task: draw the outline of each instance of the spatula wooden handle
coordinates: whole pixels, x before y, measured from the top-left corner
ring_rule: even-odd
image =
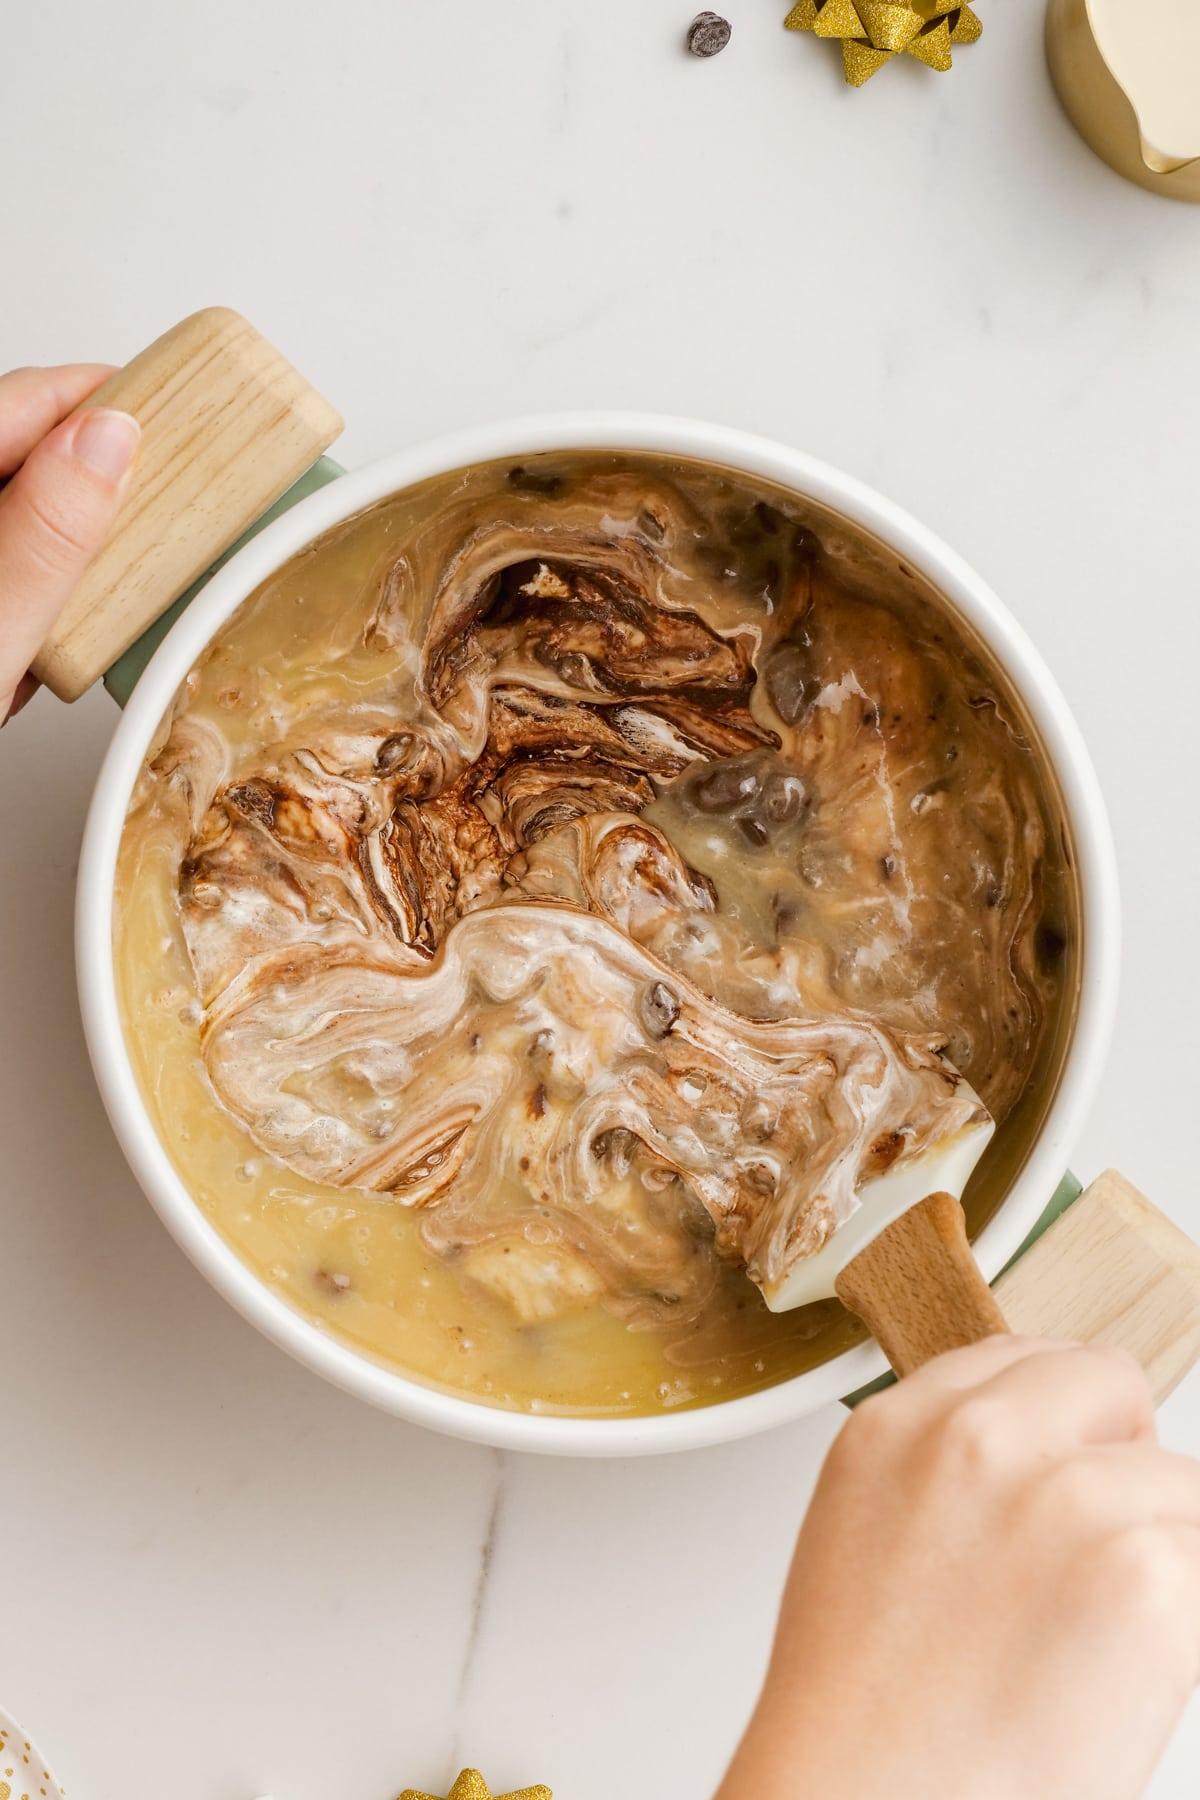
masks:
[[[144,630],[316,461],[342,429],[342,418],[246,320],[226,308],[209,308],[182,321],[110,378],[84,405],[104,405],[131,412],[142,425],[142,444],[114,530],[77,587],[33,665],[33,673],[62,699],[74,700],[114,662]]]
[[[1005,1320],[971,1253],[961,1204],[948,1193],[934,1193],[890,1225],[846,1266],[835,1282],[838,1298],[870,1328],[897,1374],[904,1376],[943,1352],[1006,1330]]]

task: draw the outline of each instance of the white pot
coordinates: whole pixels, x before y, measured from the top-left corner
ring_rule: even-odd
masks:
[[[397,1415],[455,1436],[512,1449],[579,1455],[625,1455],[701,1447],[779,1426],[859,1388],[886,1367],[874,1344],[861,1345],[765,1391],[678,1413],[636,1418],[566,1418],[510,1412],[443,1393],[379,1364],[320,1330],[260,1281],[221,1237],[177,1175],[143,1103],[127,1051],[118,1007],[112,944],[113,889],[119,842],[130,794],[150,741],[178,686],[212,637],[248,595],[305,544],[368,504],[430,477],[472,464],[568,449],[628,450],[701,459],[780,484],[825,505],[874,534],[927,579],[978,632],[1025,701],[1057,776],[1076,851],[1083,910],[1083,951],[1078,1014],[1056,1096],[1017,1180],[974,1246],[985,1275],[994,1278],[1032,1228],[1064,1173],[1103,1064],[1113,1017],[1119,960],[1119,910],[1114,857],[1104,805],[1084,743],[1057,684],[1023,630],[972,569],[929,530],[863,484],[798,451],[721,426],[636,414],[563,414],[495,424],[453,433],[374,463],[314,493],[255,537],[217,573],[165,638],[132,695],[103,764],[88,819],[79,874],[76,933],[79,988],[87,1042],[105,1106],[131,1167],[164,1222],[192,1260],[245,1317],[294,1357],[347,1390]]]

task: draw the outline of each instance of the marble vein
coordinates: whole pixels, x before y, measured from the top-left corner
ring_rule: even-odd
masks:
[[[494,1451],[492,1455],[495,1475],[487,1520],[480,1546],[478,1567],[454,1702],[454,1734],[449,1762],[450,1767],[457,1767],[461,1759],[463,1713],[470,1691],[488,1607],[490,1580],[505,1509],[507,1485],[507,1469],[504,1452]]]

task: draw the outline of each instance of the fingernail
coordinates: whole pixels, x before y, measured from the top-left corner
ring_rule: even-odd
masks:
[[[17,716],[37,691],[39,683],[31,674],[26,673],[18,683],[6,712],[0,722],[0,730]]]
[[[131,415],[112,409],[96,407],[85,410],[76,429],[72,448],[75,456],[97,474],[110,481],[119,479],[131,465],[139,443],[141,434],[139,425]]]

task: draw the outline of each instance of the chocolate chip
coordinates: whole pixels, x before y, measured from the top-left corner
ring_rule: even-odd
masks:
[[[693,21],[687,33],[687,48],[695,56],[706,58],[716,55],[726,47],[730,40],[732,28],[728,21],[713,11],[703,11]]]
[[[758,502],[750,510],[727,527],[727,540],[735,546],[762,549],[766,539],[779,537],[783,516],[764,502]]]
[[[613,1174],[618,1179],[623,1178],[629,1171],[638,1148],[639,1141],[635,1134],[623,1127],[613,1127],[596,1134],[591,1146],[593,1156],[598,1160],[608,1160]]]
[[[678,998],[665,983],[660,981],[652,984],[643,995],[640,1007],[642,1023],[650,1037],[663,1038],[668,1034],[679,1017],[680,1009]]]
[[[751,1163],[744,1166],[740,1172],[742,1185],[752,1193],[761,1196],[769,1196],[774,1194],[776,1187],[776,1178],[774,1172],[768,1165],[761,1163]]]
[[[886,1171],[896,1159],[904,1146],[904,1136],[901,1131],[893,1129],[882,1134],[873,1141],[868,1150],[868,1165],[872,1174],[879,1175]]]
[[[564,683],[574,688],[593,689],[598,686],[591,661],[583,653],[576,651],[567,651],[558,657],[554,664],[560,677]]]
[[[1067,937],[1063,930],[1048,920],[1044,920],[1039,923],[1035,935],[1035,948],[1039,962],[1046,968],[1054,967],[1063,959],[1067,946]]]
[[[509,470],[507,479],[510,486],[519,491],[548,496],[554,496],[561,492],[564,484],[561,476],[544,471],[530,469],[522,465],[517,465]]]
[[[801,647],[793,643],[784,643],[773,653],[767,665],[765,678],[768,694],[778,715],[786,724],[795,724],[804,712],[807,699],[807,678],[806,661]]]
[[[793,903],[784,901],[777,894],[773,900],[773,915],[777,933],[786,932],[796,925],[800,915],[799,910]]]
[[[739,761],[714,764],[696,783],[692,796],[695,804],[700,810],[712,813],[725,812],[752,799],[758,790],[759,778],[754,769]]]
[[[737,822],[739,830],[748,843],[757,848],[768,843],[770,834],[767,826],[758,814],[747,814],[738,818]]]
[[[228,788],[226,795],[227,802],[248,818],[256,819],[269,829],[274,825],[278,796],[264,780],[250,780],[238,786]]]
[[[936,804],[940,796],[951,788],[951,778],[947,776],[939,778],[929,783],[914,795],[910,804],[913,814],[920,814]]]
[[[802,784],[797,777],[776,773],[769,777],[764,786],[761,805],[762,815],[771,825],[778,826],[790,823],[798,817],[803,806],[804,792]]]
[[[392,773],[406,760],[413,745],[413,735],[407,731],[391,735],[382,741],[376,755],[376,769],[383,774]]]

